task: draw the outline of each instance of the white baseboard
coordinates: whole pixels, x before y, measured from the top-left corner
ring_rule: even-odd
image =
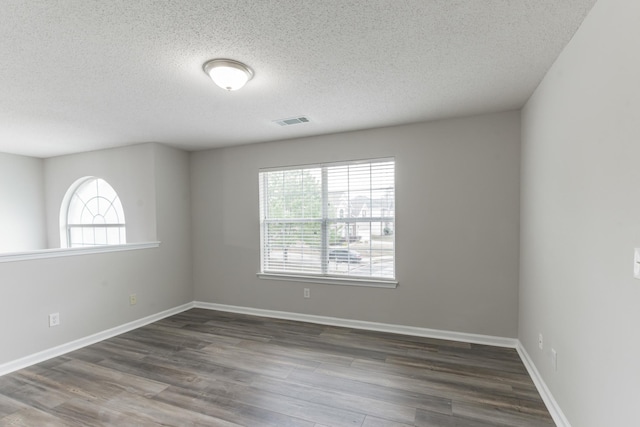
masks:
[[[517,339],[459,332],[438,330],[418,327],[398,325],[331,317],[298,313],[269,310],[195,301],[195,307],[199,308],[274,318],[298,321],[335,326],[374,331],[394,333],[398,334],[464,342],[511,348],[517,348]]]
[[[527,370],[552,417],[558,427],[572,427],[543,380],[528,354],[518,339],[447,331],[399,325],[313,315],[253,308],[195,301],[195,308],[199,308],[267,317],[358,329],[369,330],[448,340],[510,348],[515,348]]]
[[[516,348],[520,357],[535,385],[544,402],[554,421],[558,427],[572,427],[555,399],[551,393],[528,353],[520,341],[518,339]]]
[[[0,365],[0,376],[4,375],[70,352],[132,330],[165,318],[185,311],[194,307],[194,303],[191,302],[186,304],[163,311],[122,325],[85,337],[15,360],[4,364]]]
[[[572,427],[551,393],[526,350],[518,339],[424,328],[340,318],[270,310],[194,301],[86,337],[73,341],[0,365],[0,376],[13,372],[121,334],[193,308],[198,308],[305,322],[342,327],[440,339],[510,348],[515,348],[549,411],[554,421],[558,427]]]

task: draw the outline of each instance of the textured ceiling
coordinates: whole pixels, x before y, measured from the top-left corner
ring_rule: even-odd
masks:
[[[596,0],[294,0],[178,1],[2,0],[0,19],[0,151],[42,157],[152,141],[193,150],[376,127],[521,108],[578,27]],[[205,61],[221,56],[243,61],[254,69],[256,77],[238,92],[226,92],[215,86],[201,68]],[[282,127],[271,121],[301,115],[309,116],[311,123]]]

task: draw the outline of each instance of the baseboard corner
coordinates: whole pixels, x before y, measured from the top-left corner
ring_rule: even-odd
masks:
[[[530,356],[522,344],[520,340],[517,340],[517,345],[516,349],[522,361],[525,366],[549,412],[557,426],[558,427],[571,427],[571,425],[546,384]]]

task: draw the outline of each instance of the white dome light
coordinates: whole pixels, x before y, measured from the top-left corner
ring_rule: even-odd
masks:
[[[203,66],[204,71],[208,74],[215,84],[224,89],[230,91],[237,90],[243,87],[253,76],[253,71],[247,66],[240,62],[228,59],[214,59],[205,63]]]

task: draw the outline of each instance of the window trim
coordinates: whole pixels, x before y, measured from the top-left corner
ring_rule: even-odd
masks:
[[[60,210],[60,249],[91,248],[109,246],[122,246],[127,245],[126,232],[126,218],[124,214],[124,208],[119,194],[111,184],[102,177],[89,175],[78,179],[68,188],[63,199]],[[123,222],[115,223],[107,223],[98,225],[83,223],[69,223],[69,216],[72,203],[79,189],[91,181],[98,181],[102,181],[114,191],[116,198],[110,201],[106,199],[111,207],[117,210],[114,204],[115,200],[119,203]],[[124,231],[124,242],[112,244],[99,244],[72,246],[71,229],[81,229],[83,228],[93,229],[100,228],[115,228]],[[88,202],[83,201],[85,209]],[[95,197],[101,197],[97,194]]]
[[[384,288],[397,288],[399,282],[396,280],[385,280],[372,278],[348,276],[324,276],[308,274],[306,275],[299,275],[279,273],[264,273],[260,272],[256,274],[258,278],[268,280],[291,281],[307,283],[316,283],[336,285],[369,287]]]
[[[256,274],[258,278],[268,280],[294,281],[298,282],[331,284],[335,285],[358,286],[385,288],[397,288],[398,284],[396,265],[396,222],[395,207],[393,216],[381,216],[358,218],[329,217],[326,203],[322,203],[322,214],[320,218],[289,219],[266,219],[262,217],[263,207],[262,193],[259,189],[259,195],[260,261],[259,270]],[[362,276],[341,276],[328,273],[326,265],[322,265],[322,273],[318,274],[310,273],[291,273],[279,271],[263,271],[264,265],[264,242],[265,224],[272,223],[279,223],[284,222],[290,223],[294,222],[307,223],[320,223],[322,231],[321,242],[322,259],[326,259],[329,248],[327,228],[334,223],[355,223],[390,222],[394,222],[393,245],[393,264],[394,278],[389,278]],[[394,200],[396,196],[396,157],[382,157],[376,158],[340,161],[276,167],[260,168],[258,180],[260,189],[265,186],[261,178],[262,173],[321,168],[322,201],[328,200],[328,177],[327,168],[334,167],[376,163],[393,162],[393,171],[394,175],[393,186]]]

